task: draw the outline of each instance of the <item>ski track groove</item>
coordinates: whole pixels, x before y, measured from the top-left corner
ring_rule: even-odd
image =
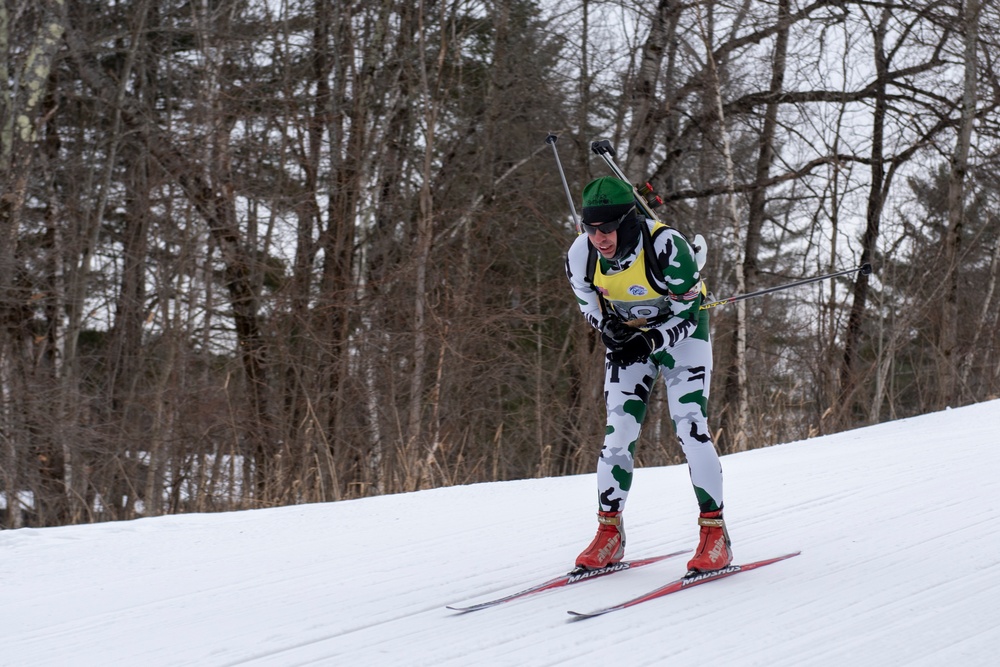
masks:
[[[914,659],[909,667],[937,667],[944,664],[957,664],[966,667],[994,665],[996,648],[1000,645],[1000,628],[994,625],[978,631],[945,648],[937,648]],[[970,649],[959,657],[955,655],[956,649],[960,650],[966,646]],[[995,610],[992,604],[986,611]]]
[[[590,604],[596,598],[634,597],[682,574],[683,569],[665,567],[658,575],[648,571],[671,562],[666,561],[631,572],[621,573],[580,585],[577,590],[566,589],[551,591],[508,603],[496,608],[461,614],[442,609],[437,610],[453,617],[443,619],[464,623],[470,632],[488,632],[490,628],[504,627],[504,634],[491,633],[490,641],[479,648],[494,659],[521,654],[531,645],[550,650],[557,635],[565,635],[563,641],[566,646],[578,645],[578,641],[570,636],[576,633],[566,627],[564,610],[573,604]],[[391,626],[409,617],[434,611],[428,609],[356,628],[350,633],[344,632],[257,656],[251,659],[228,663],[231,667],[238,665],[296,665],[357,663],[368,646],[379,643],[394,655],[393,647],[406,645],[411,637],[422,638],[425,630],[401,631]],[[469,665],[469,657],[464,650],[437,646],[433,654],[424,659],[412,658],[406,663],[408,667],[460,665]],[[344,638],[353,633],[354,646],[320,651],[323,643]],[[539,626],[536,613],[525,614],[517,609],[522,605],[529,609],[542,609],[546,610],[544,625]],[[587,658],[583,652],[569,661],[557,659],[548,664],[571,664]],[[316,657],[296,657],[296,653],[308,648],[317,649]],[[270,662],[280,654],[281,661]]]
[[[883,643],[907,635],[907,631],[920,628],[922,632],[936,632],[941,625],[941,619],[949,617],[948,608],[960,602],[965,607],[975,597],[984,597],[983,609],[988,611],[1000,585],[1000,577],[985,589],[979,573],[970,573],[957,578],[950,578],[935,569],[930,575],[937,574],[941,580],[914,585],[912,578],[900,574],[900,579],[872,594],[867,581],[858,582],[859,597],[846,610],[843,603],[821,599],[803,603],[799,606],[812,612],[800,616],[816,620],[797,624],[795,635],[782,645],[782,657],[774,660],[765,649],[756,648],[754,652],[762,654],[759,664],[796,666],[806,664],[826,664],[830,665],[863,664],[865,658],[856,654],[866,645]],[[911,664],[924,653],[920,646],[910,648],[901,640],[899,649],[894,652],[894,664]],[[852,611],[850,621],[832,627],[821,620],[835,613],[841,613]],[[848,648],[837,648],[837,638],[853,631],[865,638],[860,642],[852,642]],[[998,632],[984,616],[983,622],[988,626],[975,634],[990,632],[997,636]],[[824,647],[825,653],[817,654],[817,647]]]
[[[278,647],[247,656],[224,663],[224,667],[236,667],[244,665],[267,664],[271,660],[280,656],[285,656],[278,662],[273,664],[286,665],[298,664],[303,665],[338,657],[340,653],[325,654],[319,658],[309,658],[302,662],[293,663],[294,653],[340,639],[349,638],[353,635],[390,626],[408,618],[429,613],[439,608],[434,605],[379,619],[353,627],[349,627],[335,633],[312,637],[306,640]],[[392,634],[394,640],[402,639],[415,635],[421,636],[424,632],[421,628]]]

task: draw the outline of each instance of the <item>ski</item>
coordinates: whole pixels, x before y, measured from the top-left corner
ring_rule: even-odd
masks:
[[[537,593],[591,580],[611,574],[640,567],[668,559],[689,552],[690,549],[647,558],[628,561],[622,561],[605,567],[593,570],[574,570],[566,574],[503,597],[467,606],[449,605],[445,608],[460,612],[470,612],[492,607]]]
[[[800,551],[772,558],[739,565],[731,565],[718,570],[700,573],[691,573],[652,591],[622,603],[602,608],[587,613],[572,611],[567,612],[573,617],[571,620],[590,618],[634,606],[638,604],[689,588],[693,586],[728,577],[791,558],[800,554]]]

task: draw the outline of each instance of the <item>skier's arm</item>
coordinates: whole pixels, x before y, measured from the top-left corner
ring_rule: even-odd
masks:
[[[662,268],[664,282],[670,291],[671,307],[671,317],[648,328],[657,330],[663,338],[660,348],[674,345],[693,334],[699,323],[700,308],[703,298],[702,290],[703,286],[694,250],[684,236],[673,230],[669,230],[656,236],[654,247],[657,254],[658,265]]]
[[[579,308],[587,321],[591,326],[600,331],[604,320],[604,314],[601,307],[599,296],[591,282],[587,280],[586,274],[589,249],[589,242],[585,235],[579,235],[567,253],[566,264],[566,273]]]

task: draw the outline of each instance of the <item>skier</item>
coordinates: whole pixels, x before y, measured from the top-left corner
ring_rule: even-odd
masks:
[[[723,568],[732,562],[731,542],[723,519],[723,489],[721,464],[707,425],[707,407],[713,362],[707,310],[699,310],[705,293],[695,252],[683,235],[659,221],[648,219],[638,212],[632,185],[609,175],[588,183],[582,195],[582,225],[586,232],[577,237],[567,253],[566,273],[586,321],[599,331],[606,350],[604,389],[607,415],[606,433],[597,468],[599,525],[595,539],[576,559],[576,568],[597,569],[622,560],[626,540],[622,514],[632,481],[635,449],[655,379],[663,374],[673,424],[688,465],[700,513],[700,538],[696,553],[687,565],[690,572],[704,572]]]

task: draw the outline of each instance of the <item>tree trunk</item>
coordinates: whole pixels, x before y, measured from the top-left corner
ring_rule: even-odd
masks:
[[[891,17],[891,10],[884,9],[873,32],[875,68],[874,97],[874,109],[872,121],[871,166],[871,177],[866,214],[866,227],[862,237],[862,263],[871,262],[876,270],[876,253],[884,196],[885,173],[884,138],[887,109],[887,81],[889,62],[885,49],[887,27]],[[840,376],[840,392],[837,405],[832,406],[840,418],[839,423],[843,425],[855,422],[849,416],[855,412],[858,390],[861,384],[857,363],[869,286],[869,275],[859,271],[854,282],[852,307],[848,318]]]
[[[748,447],[749,403],[747,381],[746,350],[747,320],[745,300],[735,303],[736,317],[730,372],[727,377],[726,396],[726,409],[723,415],[723,434],[726,452],[744,451]],[[698,5],[698,26],[706,53],[708,82],[706,105],[711,107],[718,125],[727,188],[726,199],[726,211],[732,230],[734,248],[745,248],[745,243],[741,243],[740,215],[737,208],[735,190],[736,177],[722,96],[722,82],[713,53],[712,32]],[[736,264],[736,289],[738,295],[747,289],[742,260]]]
[[[26,200],[34,155],[38,147],[38,129],[45,121],[43,114],[49,80],[65,28],[65,0],[39,0],[36,10],[41,14],[37,29],[18,71],[11,73],[14,66],[7,58],[14,52],[8,2],[0,10],[0,64],[5,77],[0,104],[0,264],[0,360],[10,360],[6,370],[17,377],[0,376],[4,394],[12,390],[25,427],[16,437],[27,445],[24,466],[32,468],[38,484],[32,490],[35,496],[36,525],[57,525],[67,521],[66,464],[62,443],[55,440],[56,427],[52,424],[53,408],[40,396],[43,387],[37,385],[31,351],[35,344],[32,328],[32,289],[19,275],[23,263],[19,251],[19,229]],[[7,525],[19,525],[19,482],[16,473],[18,462],[14,461],[6,481]],[[13,80],[19,85],[15,88],[8,86]],[[15,8],[15,19],[23,8]]]
[[[943,241],[943,278],[944,294],[940,304],[938,347],[939,352],[937,373],[938,391],[936,407],[942,409],[961,400],[958,382],[960,371],[958,344],[959,314],[959,260],[965,213],[965,185],[971,140],[977,107],[978,33],[980,5],[979,0],[967,0],[962,5],[962,24],[965,43],[964,62],[964,83],[960,122],[955,148],[951,157],[947,201],[948,222]]]
[[[779,107],[778,96],[782,92],[785,74],[789,31],[788,15],[789,11],[789,0],[779,0],[777,22],[781,28],[775,36],[775,45],[771,63],[771,78],[768,93],[768,101],[764,109],[764,121],[758,141],[758,155],[756,164],[754,184],[749,195],[748,216],[743,263],[746,290],[752,291],[758,288],[759,264],[759,256],[762,230],[766,216],[767,190],[766,185],[775,156],[774,142],[776,133]]]
[[[656,132],[660,125],[663,104],[657,96],[663,61],[670,40],[675,37],[676,21],[680,5],[674,0],[660,0],[653,16],[650,31],[642,48],[636,80],[632,86],[632,116],[633,120],[629,134],[629,153],[623,165],[624,172],[633,178],[642,179],[648,176],[649,165]]]

